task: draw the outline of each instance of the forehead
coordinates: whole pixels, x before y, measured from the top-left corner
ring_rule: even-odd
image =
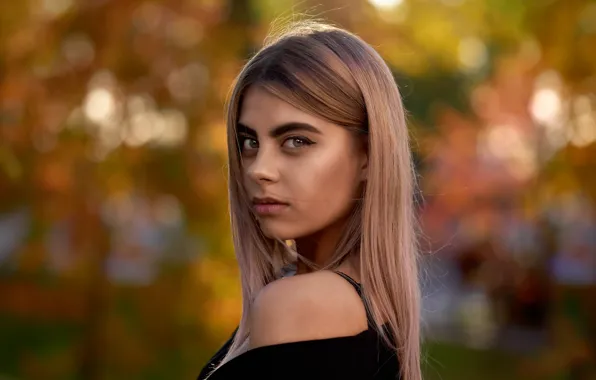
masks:
[[[327,121],[305,112],[282,100],[259,86],[251,86],[244,95],[240,110],[239,121],[242,124],[254,129],[269,129],[290,122],[300,122],[323,127]]]

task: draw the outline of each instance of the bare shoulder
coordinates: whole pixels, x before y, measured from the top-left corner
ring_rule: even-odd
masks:
[[[367,329],[367,322],[365,309],[357,292],[345,279],[330,271],[320,271],[274,281],[265,287],[258,295],[253,304],[250,317],[250,344],[251,348],[276,344],[355,335]]]

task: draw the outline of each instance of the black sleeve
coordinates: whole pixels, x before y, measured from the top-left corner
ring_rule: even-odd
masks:
[[[228,351],[237,332],[238,326],[231,336],[224,344],[214,355],[207,363],[198,376],[197,380],[204,380],[207,376],[221,361]]]
[[[302,379],[355,379],[362,380],[371,379],[377,374],[379,367],[377,357],[359,340],[348,338],[329,339],[289,343],[263,347],[251,350],[233,359],[218,369],[209,380],[250,379],[281,379],[285,380]]]

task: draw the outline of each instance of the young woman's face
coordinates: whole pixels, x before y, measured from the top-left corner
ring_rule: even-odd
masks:
[[[306,237],[322,230],[346,217],[358,196],[358,189],[366,175],[367,157],[362,143],[347,129],[297,109],[258,86],[253,86],[247,90],[241,106],[238,128],[238,137],[243,173],[243,182],[262,230],[266,236],[285,240]]]

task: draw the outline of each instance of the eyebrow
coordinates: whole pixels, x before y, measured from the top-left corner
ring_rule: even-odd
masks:
[[[297,122],[289,122],[280,125],[274,128],[269,131],[269,136],[275,138],[290,132],[300,131],[304,131],[311,132],[317,134],[323,134],[320,130],[313,126],[307,123]],[[238,123],[237,128],[237,133],[243,133],[252,136],[257,137],[257,134],[255,130],[241,123]]]

